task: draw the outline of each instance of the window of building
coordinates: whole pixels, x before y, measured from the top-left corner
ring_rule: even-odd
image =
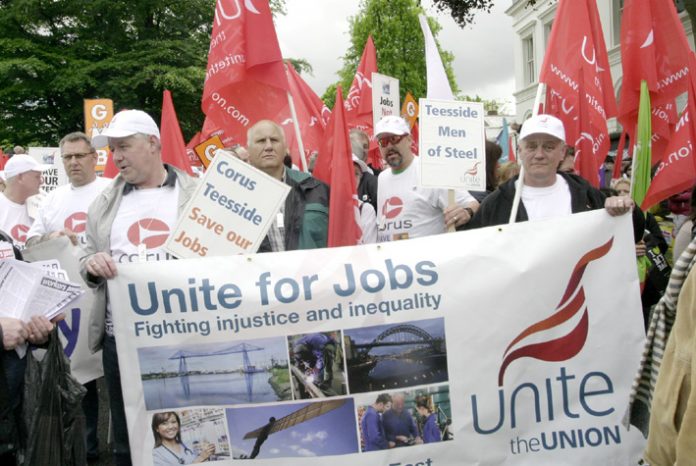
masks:
[[[549,22],[544,24],[544,39],[545,49],[547,49],[552,29],[553,21],[549,21]]]
[[[533,37],[530,35],[522,40],[523,48],[524,70],[524,74],[525,84],[528,85],[534,83],[536,80],[536,70],[535,63],[534,44]]]

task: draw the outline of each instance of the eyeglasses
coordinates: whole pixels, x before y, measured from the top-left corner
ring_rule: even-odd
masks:
[[[69,161],[74,158],[79,161],[79,160],[83,160],[86,157],[91,155],[95,153],[94,151],[90,151],[92,152],[84,153],[62,154],[61,156],[64,162],[65,161]]]
[[[377,140],[379,146],[384,148],[385,147],[390,144],[395,145],[399,143],[403,139],[406,137],[406,134],[402,135],[394,135],[386,136],[382,137]]]

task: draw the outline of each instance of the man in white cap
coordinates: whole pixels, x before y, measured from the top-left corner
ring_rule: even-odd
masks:
[[[104,304],[92,311],[89,335],[89,346],[92,351],[103,350],[103,364],[110,402],[114,440],[114,459],[117,466],[130,465],[131,461],[116,345],[113,330],[112,314],[123,311],[111,308],[105,295],[106,281],[116,276],[118,263],[170,259],[162,248],[196,187],[195,180],[179,169],[162,163],[160,135],[156,122],[147,114],[139,110],[125,110],[116,114],[106,129],[91,140],[94,147],[109,146],[119,174],[110,185],[98,195],[88,210],[85,253],[81,263],[83,279],[100,292]]]
[[[519,141],[519,154],[524,170],[521,198],[516,221],[538,220],[559,217],[585,211],[599,209],[605,206],[610,215],[618,215],[628,212],[633,206],[632,200],[626,196],[611,197],[605,200],[604,195],[579,176],[556,171],[566,152],[564,124],[557,118],[550,115],[536,115],[525,121],[521,129]],[[518,176],[501,185],[484,200],[479,211],[467,227],[472,228],[508,223],[518,181]]]
[[[460,227],[466,224],[473,216],[480,205],[466,190],[455,190],[455,205],[448,205],[448,190],[441,188],[427,188],[419,185],[420,164],[416,161],[411,149],[411,138],[409,126],[402,117],[391,115],[380,119],[375,128],[375,134],[381,153],[389,168],[380,173],[378,185],[378,242],[406,239],[444,233],[451,226]]]
[[[0,229],[8,233],[19,248],[23,250],[27,237],[27,233],[33,221],[27,210],[27,199],[32,196],[38,194],[42,181],[42,172],[50,167],[39,163],[29,155],[23,154],[16,154],[7,162],[4,170],[6,179],[6,190],[0,194]]]

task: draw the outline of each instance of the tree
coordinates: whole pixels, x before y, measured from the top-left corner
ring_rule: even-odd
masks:
[[[469,24],[474,22],[474,17],[478,11],[482,11],[489,12],[494,3],[494,0],[431,0],[438,10],[442,12],[448,12],[461,28]],[[516,0],[519,1],[526,1],[528,6],[534,6],[538,0]]]
[[[347,92],[359,63],[368,36],[372,35],[375,45],[379,72],[400,79],[400,96],[402,100],[407,92],[411,92],[415,97],[425,96],[427,88],[423,36],[417,15],[425,13],[416,0],[362,0],[359,13],[350,19],[351,46],[343,58],[343,66],[338,73],[342,88]],[[453,55],[440,49],[440,54],[453,91],[456,95],[458,91],[452,67]],[[323,96],[324,103],[332,106],[334,102],[336,86],[331,84]],[[441,27],[434,18],[428,18],[429,25],[435,38]]]
[[[54,146],[65,133],[83,129],[83,98],[113,98],[115,109],[138,108],[148,111],[158,122],[161,110],[162,92],[165,88],[172,91],[184,134],[190,136],[201,127],[203,119],[200,104],[214,11],[215,0],[141,0],[134,2],[127,0],[0,0],[0,28],[4,32],[0,41],[0,142]]]

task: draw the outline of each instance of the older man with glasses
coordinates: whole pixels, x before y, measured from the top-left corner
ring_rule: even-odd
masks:
[[[419,185],[420,164],[416,162],[411,149],[411,138],[409,126],[403,118],[394,115],[382,118],[375,127],[375,134],[382,156],[389,168],[380,173],[378,184],[378,241],[382,242],[419,237],[443,233],[451,226],[460,227],[466,224],[472,217],[480,205],[466,190],[455,190],[455,205],[448,205],[448,190],[440,188],[427,188]]]
[[[520,204],[515,221],[538,220],[561,217],[575,213],[598,209],[605,207],[610,215],[621,215],[632,209],[633,201],[627,196],[617,196],[605,199],[604,195],[579,176],[558,171],[559,164],[566,154],[565,131],[562,121],[550,115],[537,115],[528,119],[522,126],[519,141],[519,153],[524,172]],[[473,228],[508,223],[516,190],[520,183],[517,176],[502,185],[484,200],[479,211],[467,228]]]
[[[31,246],[43,241],[61,236],[68,236],[73,244],[85,245],[85,231],[88,207],[95,198],[112,180],[96,176],[97,153],[86,134],[79,132],[74,132],[65,136],[60,142],[61,158],[69,181],[67,185],[61,186],[49,193],[28,233],[27,245]]]

